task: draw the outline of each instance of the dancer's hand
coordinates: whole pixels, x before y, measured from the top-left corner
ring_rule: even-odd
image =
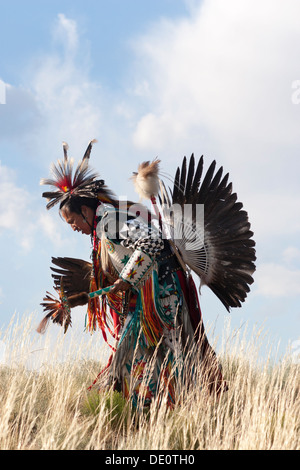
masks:
[[[131,288],[131,284],[121,279],[119,279],[114,283],[114,287],[110,290],[110,293],[116,293],[120,291],[125,291]]]

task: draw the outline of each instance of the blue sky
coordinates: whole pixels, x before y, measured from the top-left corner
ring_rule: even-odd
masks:
[[[0,1],[0,79],[5,86],[6,104],[0,104],[0,327],[6,327],[14,312],[24,316],[34,311],[38,319],[42,317],[40,302],[46,290],[53,291],[49,267],[51,256],[71,256],[89,259],[90,240],[72,232],[60,219],[55,209],[47,213],[41,195],[40,178],[48,176],[51,162],[62,156],[61,141],[66,140],[75,159],[81,158],[89,140],[97,138],[98,142],[93,151],[92,163],[116,194],[136,198],[128,178],[140,162],[159,156],[164,171],[173,174],[184,155],[204,156],[207,167],[214,158],[230,175],[234,189],[248,212],[257,244],[257,270],[251,294],[241,309],[232,310],[231,323],[234,329],[248,321],[248,328],[263,325],[275,345],[279,342],[282,351],[300,338],[300,225],[299,142],[300,107],[297,81],[300,77],[299,4],[296,0],[281,1],[217,0],[185,0],[36,1]],[[214,334],[221,335],[229,316],[214,295],[203,287],[201,301],[205,323],[213,325]],[[82,313],[74,321],[81,325]]]

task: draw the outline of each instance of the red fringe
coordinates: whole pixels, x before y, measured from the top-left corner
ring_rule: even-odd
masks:
[[[149,346],[155,346],[159,337],[162,333],[163,330],[158,318],[157,315],[154,315],[155,309],[154,300],[152,294],[153,294],[152,287],[152,281],[151,276],[145,283],[141,290],[142,312],[143,317],[143,321],[141,322],[143,331],[146,338]]]

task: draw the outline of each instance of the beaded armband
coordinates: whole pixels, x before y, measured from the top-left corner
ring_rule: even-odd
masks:
[[[120,274],[120,278],[130,283],[133,287],[137,288],[139,283],[140,283],[153,264],[153,260],[146,254],[140,250],[136,249],[122,270]]]

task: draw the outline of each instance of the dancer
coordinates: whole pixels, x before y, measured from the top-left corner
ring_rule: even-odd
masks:
[[[73,176],[73,161],[68,158],[68,145],[63,143],[64,159],[51,167],[54,179],[42,179],[41,184],[54,186],[55,190],[42,193],[48,199],[47,210],[59,203],[60,214],[73,230],[92,237],[92,263],[72,258],[52,258],[55,289],[59,294],[58,300],[48,293],[42,303],[46,314],[37,331],[43,332],[49,320],[64,326],[66,331],[71,322],[71,310],[74,306],[87,304],[87,330],[93,331],[99,328],[112,351],[107,365],[93,383],[98,387],[112,387],[131,400],[134,406],[148,406],[155,397],[166,398],[168,406],[173,407],[180,394],[180,387],[190,385],[194,379],[195,363],[199,364],[203,375],[203,383],[211,393],[218,393],[226,387],[217,358],[207,339],[197,293],[193,277],[193,273],[216,294],[226,308],[239,307],[246,298],[255,268],[255,246],[247,215],[228,181],[228,173],[224,177],[222,167],[217,172],[215,161],[203,176],[203,157],[196,163],[193,154],[189,161],[185,158],[178,169],[169,195],[160,174],[158,160],[142,163],[131,178],[140,197],[151,200],[153,211],[141,204],[119,201],[100,178],[89,167],[90,154],[95,141],[91,141]]]

